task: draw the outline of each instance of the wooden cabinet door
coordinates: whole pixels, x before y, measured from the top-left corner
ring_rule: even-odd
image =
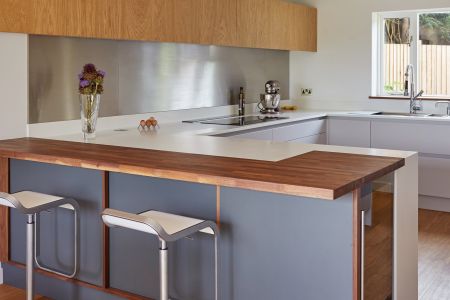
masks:
[[[28,28],[27,33],[36,34],[66,36],[101,38],[116,38],[120,28],[120,4],[119,0],[82,0],[72,1],[50,0],[37,0],[31,2],[29,9],[31,10],[27,16]]]
[[[316,51],[317,47],[316,39],[317,25],[316,9],[293,3],[288,2],[284,0],[239,0],[237,8],[237,44],[245,47],[260,48]]]
[[[0,0],[0,32],[19,32],[33,34],[97,38],[188,43],[274,49],[316,51],[316,9],[282,0],[69,0],[36,0],[32,1]]]
[[[121,0],[121,10],[122,14],[121,19],[122,26],[121,31],[121,38],[135,40],[148,40],[152,41],[226,45],[232,43],[236,38],[236,0]]]

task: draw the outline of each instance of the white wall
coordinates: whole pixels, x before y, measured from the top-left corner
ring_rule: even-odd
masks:
[[[407,101],[377,100],[368,100],[371,90],[371,46],[372,12],[440,8],[450,7],[450,2],[445,0],[298,0],[297,1],[316,7],[318,11],[318,53],[291,52],[290,71],[290,98],[300,101],[302,108],[319,109],[331,109],[402,110],[407,111],[409,107]],[[313,89],[313,95],[306,97],[299,96],[301,87]],[[425,110],[435,109],[433,103],[427,103]]]
[[[0,139],[3,139],[26,136],[28,87],[28,53],[27,46],[28,40],[27,35],[21,34],[0,33]],[[0,284],[3,283],[3,271],[0,263]]]
[[[0,33],[0,139],[3,139],[26,136],[28,89],[28,53],[27,46],[28,40],[27,35],[23,34]]]

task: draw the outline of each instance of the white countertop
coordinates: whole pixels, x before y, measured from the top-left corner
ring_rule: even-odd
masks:
[[[329,116],[349,116],[345,113],[303,112],[288,112],[282,114],[290,118],[240,127],[234,126],[176,122],[161,124],[160,129],[143,131],[136,128],[124,128],[119,131],[111,130],[99,131],[96,138],[88,143],[168,151],[240,158],[273,161],[277,161],[315,150],[324,151],[396,157],[408,157],[415,152],[348,147],[324,145],[302,144],[229,138],[217,137],[213,135],[247,130],[264,127],[284,124]],[[80,142],[84,142],[82,134],[73,134],[53,137],[49,139]]]

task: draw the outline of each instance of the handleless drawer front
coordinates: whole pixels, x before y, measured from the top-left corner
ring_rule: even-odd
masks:
[[[370,135],[371,134],[370,121],[368,120],[340,119],[328,119],[328,144],[340,146],[361,147],[371,148]]]
[[[327,142],[327,137],[326,133],[321,133],[321,134],[309,136],[293,140],[289,141],[289,143],[293,143],[310,144],[326,144]]]
[[[231,137],[238,138],[250,139],[261,140],[272,140],[273,130],[271,129],[268,129],[264,130],[252,131],[241,134],[234,135]]]
[[[419,194],[429,196],[441,197],[446,198],[450,198],[450,159],[429,157],[419,157]]]
[[[423,122],[406,122],[384,121],[372,121],[372,147],[377,148],[413,151],[424,153],[444,155],[450,155],[450,124],[448,125],[431,124]]]
[[[320,119],[318,120],[307,121],[290,125],[285,126],[281,126],[273,129],[273,141],[289,141],[310,136],[315,135],[321,134],[326,132],[326,119]]]

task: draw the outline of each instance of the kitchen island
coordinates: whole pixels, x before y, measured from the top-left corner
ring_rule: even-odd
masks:
[[[156,297],[158,290],[156,239],[116,229],[109,230],[102,225],[98,214],[107,207],[133,212],[154,209],[216,221],[220,227],[220,294],[222,299],[358,299],[360,292],[361,227],[360,215],[361,189],[367,184],[389,173],[394,173],[394,299],[413,299],[417,293],[411,286],[417,285],[417,243],[417,176],[417,154],[410,152],[352,148],[317,145],[292,145],[267,143],[258,141],[232,141],[211,137],[165,137],[166,144],[178,145],[179,149],[156,150],[151,138],[145,135],[116,132],[100,136],[94,143],[83,143],[66,138],[52,140],[25,138],[0,142],[1,190],[12,192],[27,189],[74,198],[81,203],[81,268],[76,280],[68,281],[43,273],[38,279],[37,291],[52,298],[65,295],[66,299],[116,299],[120,297]],[[172,294],[181,299],[210,299],[212,294],[212,241],[200,235],[174,245],[171,258]],[[2,210],[0,260],[5,263],[5,282],[20,286],[24,279],[21,268],[24,258],[24,219],[13,211]],[[43,241],[42,251],[49,264],[61,268],[70,268],[70,252],[63,239],[53,242],[51,237],[64,235],[57,228],[70,230],[63,212],[56,212],[43,217],[41,228]],[[183,149],[183,142],[209,145],[198,154]],[[225,149],[235,149],[227,155],[222,155]]]

